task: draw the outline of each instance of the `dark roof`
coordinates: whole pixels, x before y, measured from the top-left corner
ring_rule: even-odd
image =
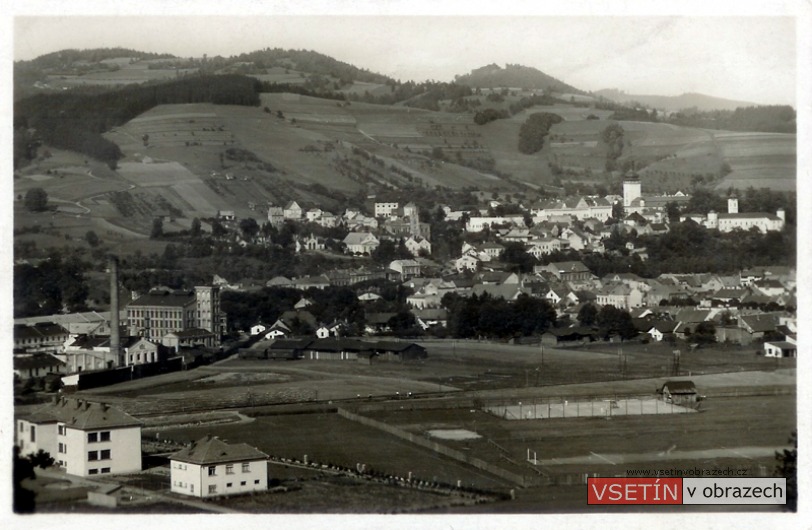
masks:
[[[679,322],[671,321],[659,321],[653,323],[652,328],[655,328],[662,333],[673,333],[675,329]]]
[[[302,339],[275,339],[268,347],[272,350],[291,350],[304,349],[311,345],[314,339],[308,338]]]
[[[48,323],[38,323],[34,325],[15,324],[14,329],[14,338],[18,340],[21,339],[29,339],[53,337],[57,337],[69,334],[68,330],[58,324]]]
[[[143,295],[137,299],[129,303],[128,306],[150,306],[173,307],[184,307],[195,302],[195,295],[190,293],[185,294],[171,293],[163,292],[165,293],[152,293]]]
[[[373,349],[379,352],[385,352],[389,351],[399,353],[411,349],[416,349],[426,351],[424,347],[412,342],[388,341],[378,341],[373,344]]]
[[[742,322],[753,332],[766,332],[775,330],[778,324],[778,320],[774,314],[758,314],[756,315],[749,315],[741,317]]]
[[[582,262],[578,261],[569,261],[567,262],[552,262],[548,265],[555,268],[560,272],[591,272]]]
[[[28,420],[36,417],[40,419],[53,418],[57,421],[65,423],[67,427],[84,431],[100,429],[141,426],[141,422],[118,408],[106,404],[77,399],[71,399],[62,397],[55,403],[50,403],[35,411],[33,415],[28,416]]]
[[[769,341],[764,344],[769,344],[773,346],[778,347],[782,349],[788,349],[797,350],[797,344],[791,342],[785,341]]]
[[[104,336],[78,335],[69,346],[76,348],[90,349],[95,348],[110,348],[110,336]],[[148,340],[138,336],[122,336],[120,339],[120,348],[127,348],[137,343],[142,340]]]
[[[193,338],[208,337],[212,337],[215,335],[207,330],[199,328],[191,328],[186,330],[171,332],[179,338]]]
[[[45,368],[64,365],[64,362],[49,354],[40,354],[42,355],[24,356],[14,355],[13,364],[15,370],[25,370],[41,368]]]
[[[216,437],[207,436],[193,443],[189,446],[173,454],[169,458],[173,460],[195,464],[204,465],[233,462],[242,462],[268,459],[268,455],[245,443],[235,444],[227,444]]]
[[[578,327],[556,328],[550,328],[545,332],[560,338],[569,337],[578,338],[595,335],[596,331],[592,328],[584,326]]]
[[[679,311],[675,318],[675,321],[685,323],[698,323],[706,321],[710,313],[709,310],[685,309]]]
[[[309,349],[326,352],[330,352],[353,351],[357,352],[368,351],[374,351],[374,347],[376,343],[363,341],[355,339],[341,338],[325,338],[323,339],[316,339],[310,344]]]
[[[663,384],[662,391],[667,387],[670,393],[675,394],[689,394],[697,392],[695,385],[692,381],[686,380],[688,381],[668,381]]]

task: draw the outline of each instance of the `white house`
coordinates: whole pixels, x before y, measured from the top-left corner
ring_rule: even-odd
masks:
[[[797,344],[789,341],[774,341],[772,342],[764,342],[764,357],[797,357]]]
[[[370,254],[379,247],[380,242],[373,234],[364,232],[350,232],[343,241],[346,246],[346,252],[354,254]]]
[[[256,335],[264,331],[270,327],[271,326],[261,323],[257,323],[259,324],[256,324],[250,328],[250,335]]]
[[[464,270],[476,271],[479,266],[480,260],[473,256],[467,254],[462,256],[454,261],[455,268],[460,272]]]
[[[396,214],[399,207],[399,202],[376,202],[374,205],[374,213],[375,217],[382,217],[386,218]]]
[[[323,212],[320,208],[313,208],[308,210],[305,214],[306,220],[309,222],[314,222],[322,216]]]
[[[291,332],[290,328],[280,319],[275,322],[271,327],[263,331],[264,339],[268,340],[271,339],[275,339],[289,335]]]
[[[422,250],[427,254],[431,254],[431,244],[428,240],[420,236],[416,237],[412,236],[405,241],[405,246],[410,253],[414,256],[419,256]]]
[[[170,456],[171,492],[198,497],[211,497],[267,490],[268,482],[267,460],[268,455],[245,443],[235,444],[227,444],[215,437],[207,436]]]
[[[104,404],[62,397],[29,414],[17,418],[15,422],[15,443],[21,448],[21,456],[35,453],[40,449],[50,453],[60,467],[64,468],[66,473],[84,477],[96,475],[131,473],[141,471],[141,422],[117,408]]]
[[[283,215],[284,219],[288,219],[297,220],[302,218],[303,213],[302,209],[295,201],[291,201],[284,207],[283,211]]]

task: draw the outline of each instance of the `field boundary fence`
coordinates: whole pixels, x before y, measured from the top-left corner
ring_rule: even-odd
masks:
[[[408,432],[401,429],[342,408],[338,407],[338,414],[344,418],[387,433],[396,437],[463,463],[477,468],[512,483],[523,487],[538,484],[539,480],[535,478],[512,472],[488,462],[442,445],[436,442]]]

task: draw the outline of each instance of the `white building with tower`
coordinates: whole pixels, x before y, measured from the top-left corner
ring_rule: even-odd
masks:
[[[764,233],[783,230],[786,220],[786,213],[783,208],[779,208],[774,215],[766,212],[739,212],[738,198],[732,197],[728,199],[728,213],[708,212],[707,216],[692,214],[681,216],[682,221],[691,219],[709,229],[716,229],[723,233],[728,233],[735,230],[748,231],[755,228]]]

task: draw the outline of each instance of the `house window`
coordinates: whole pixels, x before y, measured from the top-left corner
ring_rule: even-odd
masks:
[[[36,442],[36,428],[33,424],[30,428],[30,441],[32,442]]]
[[[88,454],[88,461],[94,461],[98,460],[98,452],[96,451],[89,451]]]
[[[19,430],[21,433],[24,432],[24,424],[25,423],[21,422],[19,424]]]
[[[100,453],[100,460],[107,460],[111,459],[111,450],[107,449],[109,450],[102,450]]]
[[[65,435],[65,433],[66,429],[64,425],[58,425],[58,435]]]
[[[260,482],[258,479],[254,481],[254,484],[259,484]]]
[[[227,487],[230,488],[233,486],[233,483],[227,483]]]
[[[101,473],[104,474],[109,474],[111,469],[112,468],[107,467],[105,468],[101,468]]]
[[[208,476],[216,476],[216,466],[209,466],[208,469]]]
[[[93,443],[98,442],[98,433],[94,433],[96,432],[92,433],[88,433],[88,443]]]
[[[58,445],[58,453],[66,453],[66,445],[60,442]]]
[[[208,488],[208,493],[210,494],[214,494],[217,492],[216,489],[216,485],[209,485]]]
[[[242,471],[243,473],[247,473],[250,472],[250,464],[248,463],[242,463]]]
[[[88,472],[89,475],[94,475],[98,474],[98,469],[90,469]]]
[[[246,481],[241,481],[240,485],[243,486],[247,485],[246,484]]]
[[[233,464],[227,464],[226,467],[226,474],[234,474],[234,468]]]
[[[190,493],[194,493],[194,485],[192,482],[190,485]]]
[[[110,431],[105,431],[100,433],[100,440],[101,442],[110,441]]]

